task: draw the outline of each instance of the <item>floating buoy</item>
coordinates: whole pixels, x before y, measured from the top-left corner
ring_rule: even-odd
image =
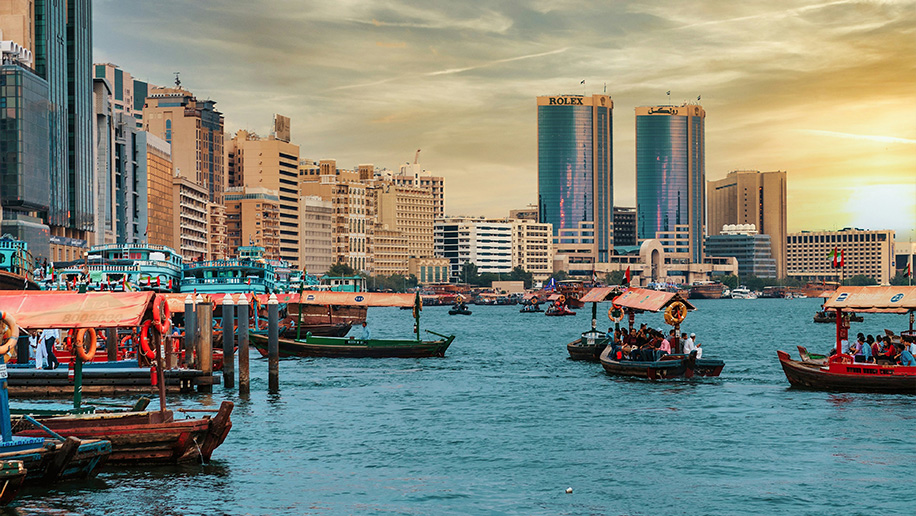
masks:
[[[572,487],[568,487],[566,490],[566,493],[569,494],[573,493],[573,489]]]

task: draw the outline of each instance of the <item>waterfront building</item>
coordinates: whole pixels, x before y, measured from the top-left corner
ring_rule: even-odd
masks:
[[[181,254],[185,262],[205,260],[209,260],[208,251],[208,203],[209,193],[204,187],[189,179],[176,174],[172,179],[173,189],[173,224],[176,229],[172,248]]]
[[[434,207],[433,219],[443,218],[445,211],[444,178],[440,176],[433,176],[432,173],[421,168],[416,161],[413,163],[406,163],[400,166],[398,174],[391,176],[391,180],[396,184],[400,186],[414,187],[424,189],[428,189],[432,196]]]
[[[199,100],[189,91],[176,84],[175,88],[150,87],[142,112],[144,129],[170,144],[174,173],[203,187],[208,193],[208,202],[222,203],[226,186],[224,136],[224,117],[215,107],[216,102],[211,100]]]
[[[742,224],[740,225],[726,225],[715,235],[707,236],[705,252],[707,256],[727,257],[732,256],[738,260],[738,276],[754,276],[762,278],[777,278],[777,261],[772,257],[771,248],[772,239],[770,235],[759,234],[753,224]]]
[[[764,172],[763,171],[730,171],[724,179],[707,182],[708,226],[710,235],[718,235],[725,225],[754,225],[759,234],[770,236],[773,257],[776,261],[776,273],[779,278],[786,277],[786,254],[785,244],[787,236],[787,180],[785,171]]]
[[[247,246],[263,247],[265,259],[280,260],[280,200],[276,191],[263,187],[229,187],[225,194],[226,220],[228,245],[227,252],[228,256],[237,256],[241,248]]]
[[[636,209],[631,207],[620,207],[614,206],[613,226],[614,230],[614,245],[630,246],[634,246],[638,244],[636,226]]]
[[[534,281],[545,281],[553,274],[553,232],[550,224],[537,222],[531,219],[509,219],[512,225],[512,268],[519,267],[532,274]]]
[[[529,205],[522,209],[510,210],[509,215],[509,219],[529,220],[536,222],[539,220],[537,206],[533,204],[529,204]]]
[[[383,224],[374,226],[371,251],[372,255],[372,274],[382,276],[400,275],[407,276],[409,268],[409,259],[408,244],[402,232],[389,229],[387,225]]]
[[[226,209],[225,205],[216,203],[209,202],[207,205],[208,213],[208,255],[211,260],[220,260],[227,259],[230,255],[228,252],[228,243],[227,226]]]
[[[434,237],[435,255],[450,260],[450,281],[455,282],[467,282],[459,276],[465,263],[473,263],[481,273],[509,274],[512,269],[512,224],[504,221],[467,217],[452,217],[435,221]]]
[[[332,259],[332,247],[333,205],[331,201],[325,200],[318,196],[305,196],[300,198],[300,213],[299,217],[300,229],[300,265],[302,270],[310,274],[320,275],[326,273],[333,264]]]
[[[555,236],[567,229],[576,229],[584,221],[592,221],[595,234],[593,239],[594,253],[600,260],[606,260],[613,246],[613,169],[612,122],[613,102],[608,95],[595,95],[588,97],[577,95],[537,96],[538,122],[538,202],[539,222],[551,224]]]
[[[144,131],[146,144],[145,154],[147,175],[147,222],[146,239],[149,244],[170,247],[174,245],[176,228],[174,217],[175,206],[172,201],[173,197],[172,169],[170,145],[162,139]]]
[[[93,66],[95,79],[106,79],[111,87],[112,103],[112,109],[116,112],[123,113],[133,120],[134,127],[138,130],[143,130],[143,109],[150,87],[147,82],[137,80],[113,63],[97,63]],[[152,88],[159,88],[153,84]]]
[[[553,273],[562,270],[574,278],[590,280],[598,262],[595,244],[595,233],[594,223],[590,221],[581,221],[576,228],[562,228],[557,235],[553,237],[553,250],[554,250],[552,267]],[[611,255],[603,261],[607,262],[613,255],[613,250]]]
[[[417,257],[410,257],[408,264],[408,274],[416,277],[419,285],[423,285],[447,283],[449,280],[450,260],[446,258],[430,257],[419,258]]]
[[[115,157],[115,123],[110,101],[111,95],[111,88],[109,82],[105,79],[93,79],[93,100],[95,119],[95,129],[93,133],[94,142],[95,174],[96,182],[93,195],[96,201],[94,245],[110,244],[116,242],[116,205],[114,201],[116,193],[114,177]]]
[[[913,260],[916,258],[916,242],[895,242],[894,272],[892,270],[892,276],[899,274],[906,274],[909,265],[910,277],[910,284],[915,283],[911,280],[916,276],[916,261]]]
[[[838,231],[826,231],[791,233],[787,235],[787,275],[798,279],[815,281],[820,280],[839,281],[858,275],[863,275],[874,279],[879,284],[888,284],[890,278],[894,276],[895,232],[891,230],[866,230],[854,228],[845,228]],[[833,268],[833,251],[842,252],[844,267]]]
[[[93,160],[93,92],[92,69],[92,0],[67,0],[66,5],[67,12],[66,47],[67,83],[68,87],[67,102],[68,143],[67,147],[68,165],[68,184],[70,195],[68,206],[69,216],[65,227],[56,229],[52,227],[53,235],[86,239],[94,229],[94,215],[95,205],[93,197],[94,171]],[[59,8],[58,4],[50,6],[52,10]]]
[[[595,272],[602,281],[606,273],[615,272],[623,273],[630,268],[631,279],[630,286],[648,287],[652,284],[669,284],[688,285],[694,283],[721,279],[724,275],[738,275],[738,260],[733,257],[706,257],[702,263],[692,263],[668,252],[661,241],[655,239],[643,240],[638,246],[615,246],[613,254],[608,261],[595,264]],[[566,270],[559,261],[554,260],[556,270]]]
[[[232,181],[230,185],[234,187],[265,188],[276,192],[279,200],[280,217],[279,221],[280,257],[296,268],[300,268],[299,179],[299,146],[277,138],[276,133],[264,138],[246,130],[239,130],[227,145]]]
[[[406,251],[408,256],[423,257],[430,257],[434,255],[433,235],[434,225],[441,202],[430,185],[424,185],[417,179],[402,175],[394,175],[387,173],[376,176],[370,183],[370,207],[375,216],[375,227],[382,226],[399,233],[407,244]],[[406,260],[399,266],[403,270],[402,274],[406,274],[407,266]]]
[[[636,108],[636,162],[637,232],[639,241],[658,238],[657,234],[677,232],[676,226],[684,226],[687,231],[686,245],[675,248],[666,247],[666,252],[694,263],[703,263],[703,242],[705,234],[705,111],[700,105],[685,104],[680,106],[648,106]]]

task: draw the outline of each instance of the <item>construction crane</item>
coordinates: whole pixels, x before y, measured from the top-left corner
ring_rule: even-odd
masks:
[[[417,164],[418,162],[418,157],[421,149],[418,149],[416,152],[415,157],[414,164]]]

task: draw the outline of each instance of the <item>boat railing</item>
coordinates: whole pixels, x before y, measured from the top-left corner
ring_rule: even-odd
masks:
[[[262,278],[184,278],[181,280],[183,285],[206,285],[217,284],[240,285],[260,285],[269,284],[269,282]]]

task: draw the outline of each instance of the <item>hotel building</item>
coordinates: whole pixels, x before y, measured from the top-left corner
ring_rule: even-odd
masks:
[[[895,274],[894,265],[895,248],[894,241],[894,230],[867,230],[847,228],[839,231],[830,231],[791,233],[787,238],[787,276],[805,280],[822,280],[839,281],[858,275],[863,275],[874,279],[879,284],[886,285]],[[844,266],[840,268],[833,268],[832,254],[834,250],[843,252]]]
[[[675,245],[664,244],[667,252],[695,263],[703,263],[703,242],[705,230],[705,111],[700,105],[687,104],[679,106],[649,106],[636,108],[636,167],[637,229],[639,241],[658,238],[658,233],[665,232],[668,236],[665,240]]]
[[[436,256],[449,259],[450,265],[450,278],[452,282],[467,282],[459,275],[465,263],[472,263],[476,265],[479,273],[487,273],[506,274],[511,273],[513,260],[512,237],[512,224],[508,222],[465,217],[457,217],[436,220],[434,235]]]
[[[170,247],[174,245],[176,228],[173,216],[175,207],[172,201],[173,197],[172,170],[170,145],[163,140],[146,132],[146,150],[145,154],[147,174],[147,198],[154,200],[148,204],[147,219],[147,240],[149,244],[166,246]]]
[[[325,200],[318,196],[305,196],[300,199],[300,213],[299,217],[300,231],[300,263],[302,270],[312,274],[325,274],[332,265],[332,244],[333,206],[331,201]]]
[[[265,249],[265,259],[280,260],[280,201],[277,192],[265,188],[253,187],[231,187],[226,190],[225,199],[228,246],[228,255],[233,258],[238,256],[238,247],[243,246],[259,246]]]
[[[174,237],[174,241],[171,247],[181,254],[185,261],[202,260],[210,260],[208,244],[209,221],[208,202],[209,193],[205,188],[184,177],[175,175],[172,180],[173,188],[173,224],[176,229]]]
[[[551,225],[525,219],[509,219],[512,226],[512,268],[519,267],[532,274],[534,281],[542,282],[547,280],[553,273],[553,233]]]
[[[598,260],[606,260],[613,246],[612,226],[613,222],[613,166],[612,123],[613,101],[606,95],[581,96],[577,95],[537,96],[538,129],[538,202],[539,222],[551,225],[555,236],[567,229],[576,229],[582,221],[593,222],[595,236],[591,244]]]
[[[760,235],[769,235],[772,248],[772,256],[776,262],[776,278],[786,278],[786,251],[785,244],[787,236],[787,183],[785,171],[764,172],[754,171],[731,171],[723,180],[707,181],[708,225],[710,236],[719,235],[725,225],[753,225]]]

